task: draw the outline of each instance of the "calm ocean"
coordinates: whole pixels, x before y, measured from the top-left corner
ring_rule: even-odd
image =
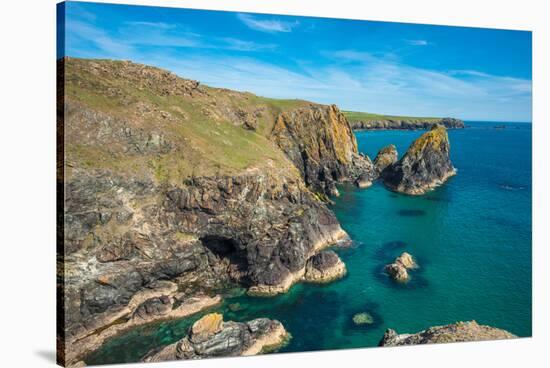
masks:
[[[289,293],[273,298],[253,298],[245,296],[237,290],[218,310],[224,313],[224,319],[246,321],[260,316],[279,319],[294,337],[281,351],[301,351],[376,346],[386,328],[393,328],[399,333],[411,333],[433,326],[469,320],[505,329],[521,337],[531,336],[531,269],[532,133],[531,124],[506,123],[506,129],[494,129],[502,123],[467,122],[468,129],[449,131],[452,161],[459,173],[441,187],[423,196],[413,197],[392,193],[379,183],[364,191],[349,185],[340,188],[341,194],[333,208],[343,227],[353,239],[353,248],[337,250],[347,266],[348,274],[344,279],[324,286],[300,284],[293,287]],[[91,364],[137,361],[152,348],[171,343],[183,337],[194,319],[162,323],[139,329],[110,341],[86,360]],[[393,142],[401,156],[412,141],[423,133],[419,131],[365,131],[356,133],[360,150],[373,158],[379,149]],[[390,281],[382,271],[382,267],[404,251],[412,253],[420,266],[408,284],[401,286]],[[375,320],[372,325],[356,326],[352,320],[353,315],[360,312],[369,312]]]

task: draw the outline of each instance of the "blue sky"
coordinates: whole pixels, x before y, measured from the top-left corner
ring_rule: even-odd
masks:
[[[430,116],[449,116],[472,120],[531,121],[532,55],[531,32],[411,24],[192,10],[185,9],[70,2],[66,4],[66,55],[76,57],[122,59],[161,67],[208,85],[252,92],[263,96],[279,98],[300,98],[322,103],[336,103],[341,109],[399,115]]]

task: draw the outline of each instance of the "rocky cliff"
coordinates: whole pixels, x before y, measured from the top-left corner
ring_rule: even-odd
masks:
[[[326,193],[335,193],[334,183],[372,173],[370,159],[357,154],[357,146],[348,123],[335,106],[323,106],[297,100],[272,100],[245,93],[207,87],[159,69],[123,61],[66,59],[59,66],[65,83],[59,109],[60,166],[58,185],[65,201],[60,204],[58,281],[60,317],[59,352],[61,362],[71,365],[99,346],[108,338],[140,324],[162,319],[187,316],[220,302],[219,290],[235,283],[257,294],[273,294],[284,292],[296,281],[340,275],[346,270],[336,254],[314,258],[320,251],[346,237],[334,215],[324,202]]]
[[[356,139],[346,118],[335,105],[328,106],[316,105],[309,106],[281,113],[277,118],[272,134],[275,141],[300,171],[307,185],[314,191],[329,195],[338,195],[335,183],[346,181],[355,182],[362,174],[374,178],[375,170],[369,158],[358,153]]]
[[[440,125],[434,125],[430,130],[413,142],[403,157],[398,161],[384,170],[382,177],[385,184],[390,189],[395,191],[413,195],[422,194],[436,186],[441,184],[456,173],[456,169],[453,166],[450,159],[450,145],[446,128]]]
[[[397,334],[394,330],[388,329],[379,343],[379,346],[396,346],[439,343],[462,342],[471,341],[494,340],[516,338],[516,336],[504,330],[488,326],[478,324],[474,321],[468,322],[458,322],[450,325],[433,327],[423,331],[413,334]]]
[[[404,119],[396,118],[389,118],[387,119],[359,120],[350,120],[350,126],[355,130],[426,130],[431,128],[434,124],[438,124],[450,129],[460,129],[465,128],[464,122],[462,120],[453,118],[430,118],[426,119],[418,118],[408,118]]]

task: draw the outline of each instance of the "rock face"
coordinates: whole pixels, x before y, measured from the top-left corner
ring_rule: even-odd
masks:
[[[395,280],[399,282],[405,282],[409,280],[409,275],[407,270],[416,268],[418,267],[411,255],[407,252],[403,252],[400,256],[395,259],[394,263],[385,266],[386,272]]]
[[[417,118],[403,119],[399,119],[370,120],[362,120],[350,121],[351,129],[358,130],[423,130],[430,129],[435,124],[439,124],[449,129],[460,129],[465,128],[464,122],[459,119],[449,118],[433,119],[435,118],[427,119]]]
[[[384,172],[386,168],[390,167],[398,161],[398,153],[395,145],[392,144],[382,148],[378,153],[374,161],[374,165],[377,171],[380,175]]]
[[[280,322],[263,318],[256,319],[245,323],[233,322],[223,322],[221,316],[217,314],[209,314],[197,321],[190,330],[188,335],[179,341],[160,350],[151,352],[143,360],[147,362],[157,362],[169,360],[196,359],[215,357],[240,356],[254,355],[271,350],[276,349],[286,341],[288,335],[283,326]]]
[[[372,180],[375,176],[374,168],[369,158],[358,153],[356,139],[346,118],[335,105],[326,106],[312,105],[282,113],[278,116],[272,133],[273,139],[300,171],[306,183],[313,191],[327,195],[332,195],[336,193],[335,183],[345,181],[354,182],[361,176],[363,181],[368,179]]]
[[[515,338],[518,337],[504,330],[488,326],[478,324],[474,321],[468,322],[458,322],[450,325],[433,327],[423,331],[413,334],[397,334],[393,329],[388,329],[379,343],[379,346],[396,346],[439,343],[462,342],[471,341],[494,340]]]
[[[346,269],[345,265],[334,251],[322,251],[309,259],[307,263],[304,278],[306,281],[320,283],[329,282],[342,277],[346,274]]]
[[[423,194],[446,181],[450,177],[456,174],[456,170],[453,166],[450,160],[450,146],[447,131],[442,125],[437,125],[413,142],[403,157],[396,163],[386,168],[383,175],[383,179],[386,186],[392,190],[412,195],[416,195]]]
[[[233,282],[253,293],[271,295],[287,291],[295,282],[303,280],[309,260],[322,250],[348,237],[321,197],[335,191],[334,181],[355,179],[361,174],[375,172],[369,159],[357,154],[356,143],[348,123],[335,106],[323,106],[295,100],[287,110],[282,110],[277,102],[244,93],[207,87],[159,69],[128,62],[70,59],[59,62],[65,97],[58,107],[60,146],[58,185],[61,201],[58,222],[58,277],[60,329],[58,333],[60,363],[74,364],[115,334],[143,323],[191,315],[220,302],[216,291]],[[325,261],[316,263],[314,268],[323,274]]]

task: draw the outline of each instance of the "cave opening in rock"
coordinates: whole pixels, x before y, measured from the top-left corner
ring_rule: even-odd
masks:
[[[216,235],[208,235],[200,238],[200,239],[204,246],[212,252],[222,262],[226,263],[228,273],[231,279],[244,286],[249,286],[250,282],[248,270],[248,263],[246,255],[246,250],[240,248],[235,240],[230,238]]]

